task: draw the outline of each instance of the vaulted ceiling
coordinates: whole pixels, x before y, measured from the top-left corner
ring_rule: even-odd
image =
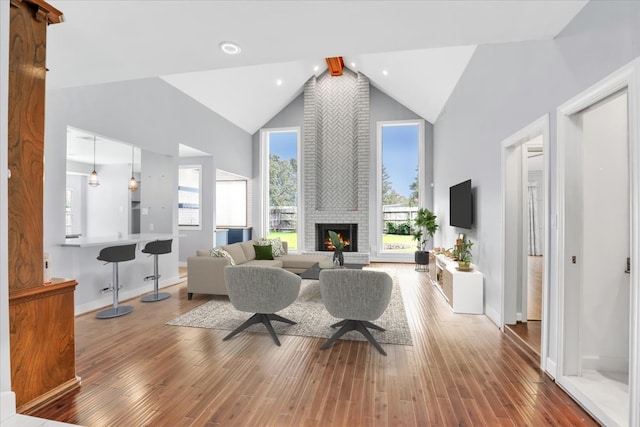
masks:
[[[246,131],[253,134],[300,93],[307,79],[326,70],[325,57],[344,56],[345,66],[368,76],[373,85],[431,122],[435,121],[479,44],[551,39],[558,34],[585,4],[587,0],[421,1],[298,1],[114,0],[49,0],[53,5],[64,12],[65,22],[48,30],[47,84],[49,89],[155,77],[159,77]],[[241,46],[241,53],[233,56],[224,54],[218,47],[222,41],[231,41]]]

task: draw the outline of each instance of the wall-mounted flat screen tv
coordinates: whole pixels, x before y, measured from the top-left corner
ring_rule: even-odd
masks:
[[[456,185],[450,187],[450,212],[449,225],[467,229],[471,229],[473,224],[473,210],[472,189],[471,180],[467,180]]]

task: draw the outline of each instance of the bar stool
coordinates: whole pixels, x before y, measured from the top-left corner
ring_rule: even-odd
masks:
[[[106,292],[113,291],[113,307],[109,309],[97,313],[96,317],[100,319],[106,319],[121,316],[129,313],[133,311],[133,306],[119,306],[118,296],[120,287],[119,282],[118,266],[119,262],[129,261],[135,259],[135,254],[136,244],[114,246],[103,248],[96,259],[113,264],[111,286],[102,290],[102,292]]]
[[[154,293],[141,298],[141,301],[146,302],[156,302],[170,297],[170,293],[158,293],[158,282],[160,277],[158,270],[158,254],[164,254],[171,253],[172,243],[172,239],[166,240],[159,240],[148,242],[142,250],[142,252],[154,256],[154,273],[152,276],[148,276],[144,278],[145,281],[150,280],[154,280]]]

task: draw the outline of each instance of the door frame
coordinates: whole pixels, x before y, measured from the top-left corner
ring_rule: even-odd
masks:
[[[571,364],[567,363],[568,358],[574,356],[569,349],[565,349],[565,342],[571,335],[566,333],[565,328],[570,327],[567,323],[565,310],[572,301],[569,297],[575,290],[571,281],[576,274],[572,268],[567,249],[570,227],[566,222],[565,204],[573,197],[565,189],[572,177],[567,172],[567,158],[575,155],[575,149],[581,137],[580,125],[576,119],[578,113],[621,90],[626,88],[628,100],[628,122],[630,193],[630,238],[631,264],[630,287],[629,386],[629,425],[640,425],[640,368],[639,364],[640,352],[640,277],[638,273],[640,248],[639,228],[640,224],[640,133],[639,129],[640,99],[640,58],[624,66],[557,108],[557,195],[558,227],[557,240],[558,254],[556,275],[557,291],[557,372],[556,381],[599,419],[607,418],[603,412],[572,386],[565,374],[565,369],[571,369]]]
[[[549,316],[549,279],[550,263],[549,250],[550,244],[549,221],[549,171],[549,114],[546,114],[502,141],[501,155],[502,175],[501,185],[502,189],[502,292],[502,306],[500,328],[504,331],[505,325],[515,323],[518,300],[517,293],[518,287],[524,274],[522,260],[527,251],[526,242],[523,235],[525,229],[523,225],[525,198],[526,182],[523,182],[525,168],[523,164],[525,146],[531,140],[542,135],[542,142],[544,161],[543,173],[544,181],[543,195],[544,199],[543,227],[544,239],[544,247],[542,297],[541,354],[540,367],[547,372]],[[520,302],[527,297],[522,296]],[[517,236],[516,240],[511,236]]]

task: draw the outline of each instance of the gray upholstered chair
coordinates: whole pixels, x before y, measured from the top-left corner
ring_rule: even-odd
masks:
[[[372,335],[367,328],[371,328],[380,331],[386,330],[370,322],[381,316],[389,304],[393,283],[392,278],[385,272],[366,270],[338,269],[325,269],[320,272],[319,283],[322,299],[326,308],[331,315],[337,318],[346,319],[332,325],[332,328],[341,327],[332,337],[321,346],[323,350],[328,348],[338,339],[347,332],[357,329],[381,354],[386,355],[386,353]]]
[[[280,342],[271,324],[272,319],[290,324],[297,323],[274,313],[285,308],[294,302],[298,296],[301,282],[301,278],[295,274],[281,268],[258,266],[225,266],[224,271],[225,282],[230,300],[234,307],[238,310],[255,314],[224,338],[223,340],[228,340],[246,328],[257,323],[263,323],[272,337],[277,346],[281,346]]]

